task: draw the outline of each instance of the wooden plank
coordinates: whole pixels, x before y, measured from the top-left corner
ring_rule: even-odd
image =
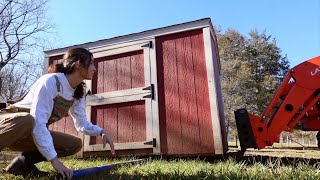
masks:
[[[99,58],[113,55],[126,53],[140,50],[143,48],[141,46],[145,44],[146,43],[140,43],[138,44],[137,44],[129,46],[124,46],[117,48],[111,48],[107,50],[95,50],[93,53],[94,58]]]
[[[87,136],[82,133],[78,133],[78,137],[82,140],[83,144],[82,148],[81,149],[76,155],[77,157],[82,158],[83,156],[84,149],[87,145],[88,147],[90,142],[89,136]],[[90,90],[92,93],[92,80],[86,80],[84,81],[86,85],[85,93],[86,92],[88,92]],[[85,107],[86,115],[86,119],[89,121],[91,121],[91,106],[87,106]],[[87,100],[86,101],[87,103]]]
[[[91,106],[91,113],[90,120],[92,124],[96,124],[97,122],[97,110],[98,108],[93,106],[92,108]],[[88,136],[89,138],[89,143],[88,143],[89,145],[94,144],[98,143],[97,142],[97,137],[95,136]]]
[[[146,85],[145,86],[145,82],[144,63],[143,54],[135,54],[137,55],[133,55],[130,57],[131,63],[131,75],[132,87],[130,88],[137,88],[141,87],[150,86],[150,84]]]
[[[104,108],[104,118],[105,124],[104,122],[104,127],[108,132],[109,136],[111,137],[115,144],[116,143],[118,142],[118,108],[113,106],[106,106],[108,107]]]
[[[181,129],[181,124],[180,109],[177,77],[177,71],[175,45],[175,41],[171,40],[163,41],[163,60],[164,90],[165,101],[163,106],[165,109],[165,115],[166,115],[164,120],[166,124],[167,144],[167,150],[168,154],[178,154],[182,152]]]
[[[130,52],[127,47],[135,46],[133,47],[136,47],[130,50],[134,51],[140,48],[141,50],[142,48],[141,46],[150,41],[149,38],[145,38],[145,39],[134,41],[125,42],[117,44],[107,45],[102,46],[98,47],[94,47],[90,48],[90,52],[95,53],[101,52],[104,51],[108,51],[113,53],[109,53],[111,54],[120,54],[111,51],[115,49],[119,49],[122,48],[123,52],[122,50],[121,53]]]
[[[220,60],[219,58],[217,45],[215,43],[214,39],[212,35],[212,31],[210,31],[211,33],[210,40],[211,38],[211,42],[212,48],[211,46],[212,51],[214,66],[215,72],[214,70],[215,76],[217,97],[218,105],[219,118],[220,122],[221,132],[222,137],[223,149],[224,153],[226,153],[228,149],[227,135],[224,109],[223,97],[221,83],[220,79],[221,71]]]
[[[146,47],[143,52],[144,58],[144,76],[143,76],[145,79],[145,86],[149,86],[151,84],[150,79],[151,81],[150,68],[150,48],[148,47]],[[150,43],[149,41],[148,43]]]
[[[145,141],[153,139],[151,138],[147,139],[146,132],[150,130],[149,127],[147,129],[146,124],[146,120],[147,122],[146,115],[146,110],[145,103],[146,102],[142,101],[138,103],[140,104],[135,103],[132,107],[132,119],[133,125],[132,123],[133,128],[132,137],[132,142]]]
[[[156,65],[157,73],[157,77],[156,77],[158,85],[156,89],[157,89],[157,93],[158,107],[159,107],[158,111],[159,119],[160,142],[161,146],[160,151],[161,153],[166,154],[168,153],[168,147],[166,123],[166,112],[165,105],[164,84],[164,62],[163,43],[163,39],[161,38],[157,38],[156,41],[156,57],[157,61],[155,61]],[[153,63],[154,62],[150,63],[153,64]]]
[[[151,94],[149,93],[143,93],[145,94],[140,94],[129,96],[131,95],[118,97],[108,98],[99,99],[89,100],[87,102],[87,106],[96,106],[108,104],[122,103],[126,102],[137,101],[144,100],[146,95],[147,96]]]
[[[219,112],[217,98],[215,75],[215,71],[213,63],[214,60],[212,54],[212,46],[210,36],[210,29],[208,28],[204,28],[203,30],[204,42],[204,46],[206,62],[207,72],[208,84],[209,90],[209,94],[212,122],[213,135],[214,139],[215,154],[224,154],[222,139],[221,130],[221,126],[219,116]]]
[[[157,43],[156,45],[154,38],[152,41],[153,46],[154,44],[153,48],[150,48],[150,68],[151,84],[154,84],[154,97],[155,99],[151,101],[152,117],[152,137],[156,139],[156,147],[153,148],[153,153],[155,154],[159,154],[161,153],[160,134],[159,114],[159,107],[158,88],[157,72],[156,55],[156,49]]]
[[[98,68],[97,66],[97,91],[96,93],[98,94],[99,93],[103,93],[104,91],[104,63],[103,61],[99,61],[97,64]]]
[[[100,108],[96,108],[96,125],[97,125],[103,128],[104,126],[104,110]],[[96,139],[95,143],[92,144],[101,144],[103,143],[102,138],[96,138]]]
[[[139,88],[128,89],[116,91],[105,93],[103,93],[95,94],[87,96],[87,100],[92,101],[98,101],[102,99],[112,98],[116,97],[120,97],[134,95],[149,93],[152,91],[143,89],[147,87],[141,87]]]
[[[199,34],[191,37],[193,50],[194,68],[195,80],[195,84],[197,101],[197,105],[199,121],[200,136],[199,140],[201,149],[201,153],[214,153],[214,145],[212,125],[211,114],[209,95],[208,88],[208,84],[206,64],[204,52],[203,32]]]
[[[132,142],[118,143],[114,143],[115,149],[116,150],[136,149],[142,149],[153,148],[152,145],[148,145],[144,144],[146,142],[144,141],[140,142]],[[86,146],[85,151],[108,151],[110,150],[110,146],[108,144],[104,149],[102,144],[94,144],[96,145]]]
[[[117,150],[116,152],[116,156],[119,157],[132,157],[133,154],[135,157],[140,156],[147,156],[145,155],[151,156],[153,155],[152,151],[154,150],[151,148],[147,148],[145,149],[133,149],[125,150],[127,149],[121,150]],[[84,155],[85,158],[96,157],[113,157],[113,156],[110,151],[87,151],[89,152],[85,152]]]
[[[145,101],[142,101],[138,104],[136,104],[132,105],[132,129],[133,127],[132,136],[132,140],[133,142],[140,141],[146,141],[146,132],[147,130],[146,125],[146,121],[151,121],[152,123],[152,119],[148,119],[146,113],[146,108]],[[140,54],[139,54],[131,56],[131,70],[132,84],[132,88],[142,87],[145,86],[145,80],[145,78],[146,80],[144,68],[145,70],[144,62],[149,60],[144,58],[143,54],[144,55],[146,53]],[[145,49],[144,52],[146,51]]]
[[[146,128],[145,132],[146,136],[146,140],[150,141],[153,139],[152,134],[152,126],[153,122],[152,115],[151,103],[152,99],[146,99],[145,104],[145,119],[146,117],[145,123]],[[151,86],[150,63],[150,47],[145,47],[143,52],[144,56],[144,78],[145,80],[144,85],[147,86]],[[149,41],[148,43],[150,43]]]
[[[132,120],[131,107],[129,107],[123,106],[118,108],[118,142],[130,142],[130,141],[132,137]],[[130,57],[124,57],[117,60],[118,74],[117,76],[118,80],[118,90],[129,89],[132,87],[131,80],[131,62]]]
[[[117,74],[118,90],[130,89],[132,87],[131,84],[131,64],[130,57],[122,57],[124,58],[119,58],[117,61],[117,70],[118,70]]]
[[[123,106],[118,108],[118,141],[119,143],[128,142],[132,142],[132,115],[131,106]]]
[[[43,70],[42,75],[47,74],[48,73],[49,61],[49,57],[47,56],[46,55],[43,63]]]
[[[90,136],[86,135],[83,135],[83,144],[84,144],[82,149],[81,150],[82,152],[86,150],[90,145]],[[92,107],[90,106],[86,106],[86,110],[87,120],[90,121],[91,121],[91,117]]]
[[[103,62],[104,64],[104,75],[102,76],[106,77],[104,79],[104,92],[111,92],[116,91],[118,90],[117,73],[117,63],[116,59],[110,59],[112,60],[107,60]]]
[[[104,64],[103,59],[101,59],[96,61],[95,61],[97,65],[96,80],[96,92],[93,93],[103,93],[104,91]],[[92,119],[92,123],[93,123],[101,127],[103,127],[103,110],[100,109],[96,107],[94,107],[93,111],[92,111],[94,119]],[[102,144],[102,139],[98,137],[94,136],[93,136],[91,137],[90,138],[90,144]],[[89,96],[87,96],[87,99],[89,99]],[[92,96],[94,96],[93,94]]]
[[[181,120],[181,124],[183,148],[183,154],[196,154],[200,152],[199,145],[199,128],[197,112],[196,104],[196,100],[194,82],[194,73],[193,66],[191,40],[189,36],[187,36],[176,40],[176,45],[177,67],[178,74],[179,96],[180,106]]]

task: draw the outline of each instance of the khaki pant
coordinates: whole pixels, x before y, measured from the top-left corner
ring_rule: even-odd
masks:
[[[0,151],[4,148],[8,148],[15,151],[28,152],[38,152],[31,135],[34,123],[34,119],[29,113],[23,112],[19,112],[13,113],[9,112],[5,112],[1,111],[0,114]],[[78,152],[82,148],[82,143],[81,139],[74,136],[59,132],[51,131],[50,132],[53,139],[54,147],[59,157],[63,157],[72,155]]]

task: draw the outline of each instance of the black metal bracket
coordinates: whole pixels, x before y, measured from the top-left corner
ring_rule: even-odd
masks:
[[[156,138],[152,138],[154,139],[151,141],[145,142],[144,145],[153,145],[151,146],[156,147]]]
[[[149,86],[142,89],[145,90],[150,90],[151,92],[151,94],[149,95],[144,96],[143,98],[151,98],[153,101],[154,97],[154,84],[152,84]]]
[[[0,109],[2,109],[6,108],[6,103],[0,103]]]
[[[87,95],[85,96],[90,95],[92,94],[90,89],[89,89],[86,94]]]

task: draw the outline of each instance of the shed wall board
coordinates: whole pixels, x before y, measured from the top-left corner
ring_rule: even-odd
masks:
[[[206,82],[204,86],[202,83],[207,81],[207,77],[204,54],[203,35],[201,29],[156,38],[157,46],[157,56],[159,103],[160,136],[162,148],[162,152],[166,154],[170,154],[214,153],[210,108],[208,97],[208,87]]]

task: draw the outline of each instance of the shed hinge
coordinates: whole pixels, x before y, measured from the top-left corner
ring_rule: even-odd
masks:
[[[151,141],[145,142],[144,145],[153,145],[151,146],[156,147],[156,138],[152,138],[154,139]]]
[[[6,108],[6,103],[2,102],[0,104],[0,110]]]
[[[148,43],[141,46],[141,47],[145,47],[152,48],[152,41],[149,41]]]
[[[152,93],[143,97],[144,98],[151,98],[153,101],[154,97],[154,84],[152,84],[149,86],[142,89],[145,90],[150,90],[151,92]]]
[[[85,96],[90,95],[92,94],[90,89],[89,89],[86,94],[87,95]]]

